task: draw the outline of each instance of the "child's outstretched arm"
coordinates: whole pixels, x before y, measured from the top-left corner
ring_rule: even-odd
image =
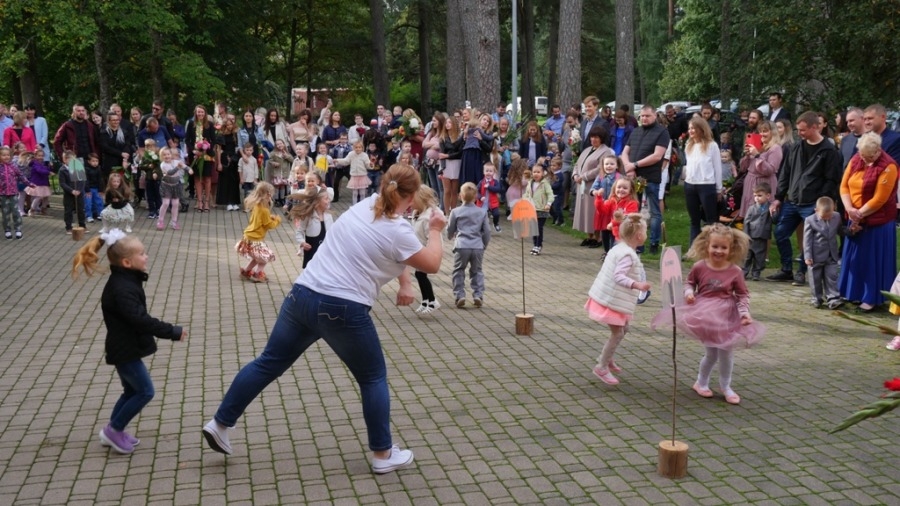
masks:
[[[153,317],[147,313],[144,303],[133,293],[127,292],[117,295],[114,299],[116,306],[116,311],[127,321],[133,324],[134,328],[138,328],[149,332],[158,338],[169,339],[175,341],[181,340],[187,336],[187,332],[182,327],[168,323]]]

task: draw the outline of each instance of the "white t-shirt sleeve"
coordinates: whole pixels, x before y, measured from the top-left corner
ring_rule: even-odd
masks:
[[[407,223],[406,226],[400,228],[391,245],[391,252],[392,256],[398,263],[402,263],[422,249],[423,245],[416,236],[412,226]]]

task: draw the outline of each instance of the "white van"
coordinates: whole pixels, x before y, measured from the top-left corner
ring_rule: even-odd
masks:
[[[536,96],[534,99],[534,106],[536,114],[544,116],[548,115],[549,111],[549,104],[548,97],[542,96]],[[517,107],[517,113],[521,115],[521,97],[517,97],[516,101]],[[512,110],[512,105],[511,103],[506,106],[506,112],[511,114]]]

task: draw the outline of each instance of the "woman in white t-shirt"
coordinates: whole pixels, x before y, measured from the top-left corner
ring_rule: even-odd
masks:
[[[428,273],[437,273],[442,259],[441,232],[447,223],[443,213],[433,213],[428,226],[429,241],[424,247],[409,224],[400,214],[410,206],[421,183],[418,173],[409,165],[394,165],[384,175],[379,192],[353,206],[337,220],[316,255],[298,278],[285,300],[264,351],[237,374],[212,420],[204,426],[203,433],[211,448],[223,454],[232,454],[227,432],[264,388],[290,368],[310,345],[322,337],[347,366],[360,386],[364,418],[367,426],[369,446],[373,452],[372,467],[374,473],[386,473],[408,465],[413,461],[413,452],[393,446],[390,430],[390,403],[385,361],[375,326],[369,313],[382,286],[394,278],[399,278],[400,285],[395,304],[402,306],[412,304],[415,293],[407,266]]]
[[[686,205],[690,220],[690,244],[701,231],[701,219],[708,225],[718,222],[718,203],[719,195],[723,188],[721,155],[718,145],[714,140],[709,124],[703,117],[696,115],[690,119],[688,130],[689,137],[685,149],[686,164],[683,172],[685,181],[684,190]]]

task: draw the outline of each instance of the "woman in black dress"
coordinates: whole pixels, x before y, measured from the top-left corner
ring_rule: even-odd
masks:
[[[240,179],[238,171],[239,154],[237,153],[238,139],[238,132],[233,116],[227,116],[216,140],[216,151],[219,162],[219,179],[215,204],[225,206],[229,210],[235,210],[240,209]]]

